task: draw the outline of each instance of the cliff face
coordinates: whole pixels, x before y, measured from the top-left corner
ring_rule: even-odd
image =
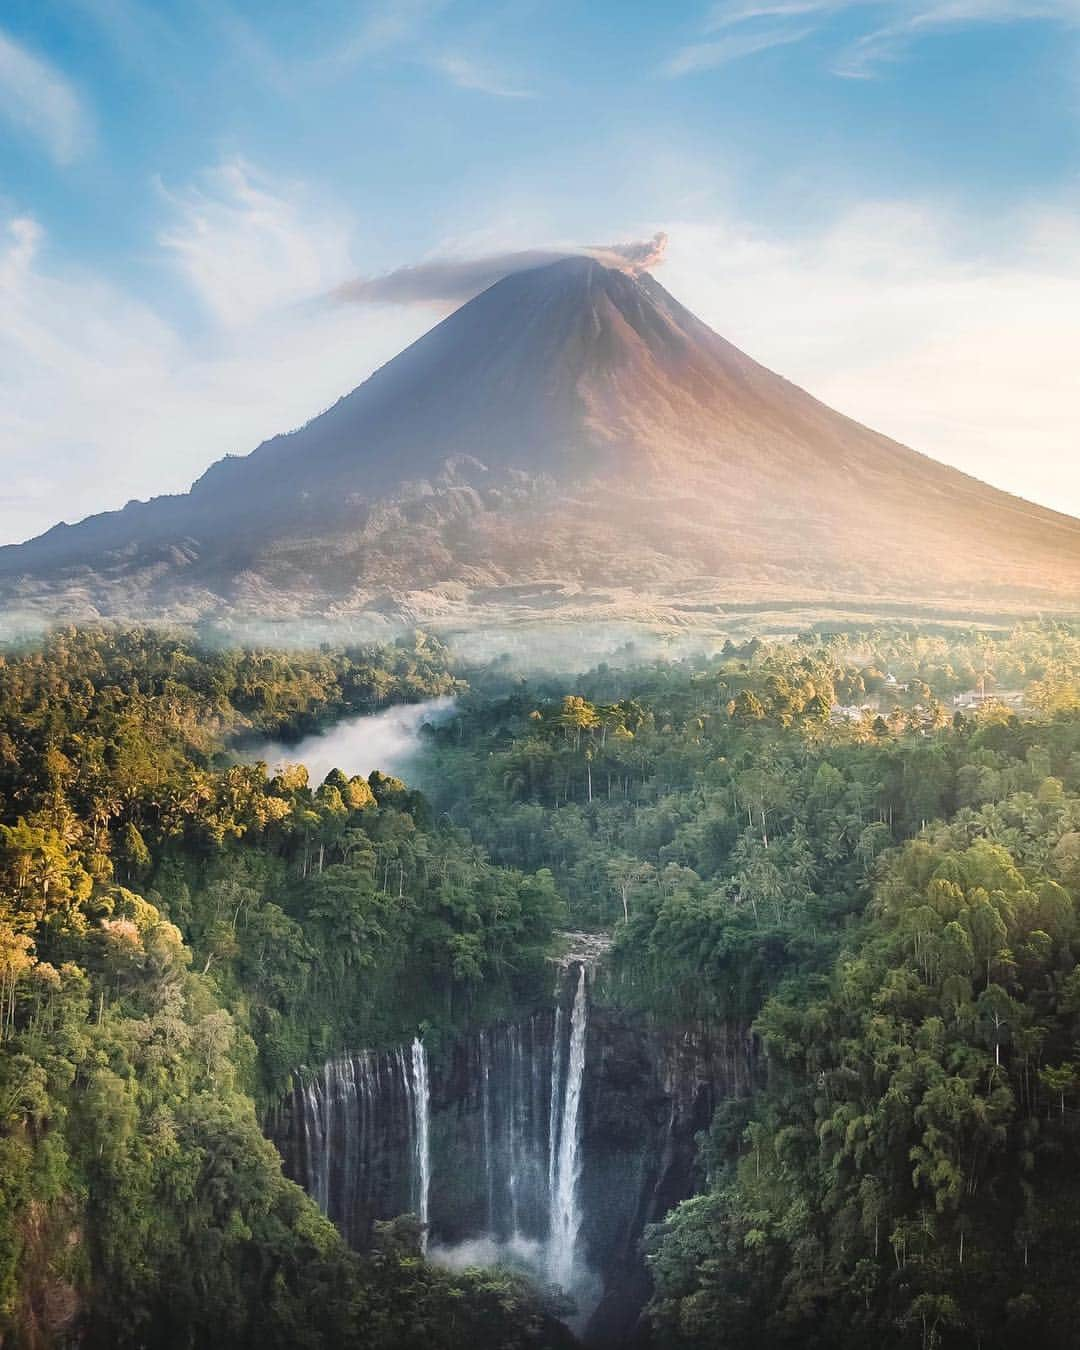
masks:
[[[706,1180],[699,1163],[697,1135],[708,1128],[716,1107],[724,1099],[745,1097],[752,1091],[757,1065],[756,1045],[746,1027],[664,1026],[644,1017],[602,1007],[595,1008],[590,1029],[590,1057],[584,1097],[582,1194],[584,1247],[602,1276],[602,1294],[586,1325],[585,1338],[591,1345],[617,1347],[632,1346],[642,1334],[637,1321],[651,1289],[640,1245],[646,1225],[660,1221],[675,1205],[699,1191]]]
[[[51,1350],[55,1347],[73,1345],[80,1341],[80,1323],[85,1314],[90,1291],[86,1288],[89,1259],[85,1250],[85,1237],[77,1205],[68,1197],[59,1197],[50,1208],[35,1200],[27,1205],[19,1233],[22,1246],[17,1289],[14,1301],[19,1346],[29,1350]]]
[[[574,968],[564,973],[554,1007],[536,1012],[520,1023],[488,1027],[432,1055],[421,1082],[407,1049],[344,1056],[298,1087],[281,1120],[278,1141],[290,1174],[307,1188],[355,1246],[365,1246],[373,1221],[410,1210],[429,1214],[431,1257],[451,1263],[517,1262],[542,1281],[562,1284],[579,1305],[573,1324],[586,1343],[612,1347],[633,1345],[650,1284],[639,1246],[645,1227],[702,1186],[695,1136],[707,1127],[720,1099],[748,1095],[755,1075],[755,1046],[744,1027],[660,1026],[645,1017],[579,998]]]

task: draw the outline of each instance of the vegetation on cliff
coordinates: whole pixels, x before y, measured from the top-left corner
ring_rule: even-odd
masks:
[[[663,1016],[754,1025],[768,1070],[753,1099],[724,1105],[703,1148],[709,1186],[650,1236],[654,1340],[666,1346],[922,1346],[1073,1345],[1078,1304],[1069,1272],[1077,1238],[1080,1014],[1080,648],[1074,628],[1033,626],[1001,638],[930,638],[899,634],[732,648],[714,658],[641,670],[600,669],[581,681],[500,689],[439,731],[442,776],[472,785],[465,809],[496,859],[550,868],[578,917],[617,924],[612,994]]]
[[[419,1260],[419,1235],[406,1224],[385,1229],[375,1251],[361,1261],[290,1181],[256,1118],[287,1087],[292,1070],[346,1044],[411,1034],[425,1019],[447,1025],[485,998],[518,996],[538,977],[558,905],[550,878],[490,868],[480,851],[451,826],[433,823],[423,800],[386,774],[350,779],[337,772],[315,787],[299,767],[268,777],[263,767],[236,765],[223,753],[227,741],[247,731],[298,734],[329,715],[446,691],[454,685],[440,648],[424,641],[386,651],[291,656],[207,651],[166,634],[103,631],[57,633],[41,648],[7,656],[0,673],[0,1316],[5,1342],[34,1346],[72,1339],[103,1346],[545,1345],[562,1334],[525,1287],[508,1275],[449,1277]]]
[[[1002,636],[883,633],[725,647],[713,656],[642,664],[629,654],[580,678],[513,675],[505,661],[461,675],[439,644],[421,636],[385,649],[283,653],[213,650],[161,631],[67,630],[2,659],[0,689],[0,1320],[11,1344],[381,1346],[558,1345],[563,1334],[539,1296],[508,1273],[449,1275],[423,1263],[413,1219],[384,1226],[371,1253],[355,1255],[290,1181],[260,1128],[296,1072],[345,1047],[441,1037],[532,1004],[546,989],[545,957],[561,924],[614,932],[605,996],[661,1019],[755,1026],[768,1068],[752,1098],[723,1106],[701,1148],[707,1186],[649,1236],[653,1335],[660,1346],[956,1346],[1068,1345],[1078,1309],[1068,1273],[1079,1190],[1075,1132],[1080,1106],[1080,634],[1065,625],[1036,625]],[[426,732],[417,790],[381,772],[309,782],[303,769],[240,764],[229,750],[263,737],[293,740],[339,717],[453,691],[458,712]]]

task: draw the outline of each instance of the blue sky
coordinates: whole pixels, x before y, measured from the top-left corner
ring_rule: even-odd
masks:
[[[0,541],[159,491],[183,489],[212,459],[305,420],[441,316],[436,304],[350,305],[325,299],[341,283],[428,259],[671,234],[660,280],[730,339],[840,408],[926,451],[1037,500],[1080,513],[1080,179],[1080,0],[724,0],[720,3],[403,0],[0,0],[0,442],[7,471],[0,485]]]

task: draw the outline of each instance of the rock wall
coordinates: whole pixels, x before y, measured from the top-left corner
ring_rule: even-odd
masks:
[[[574,1327],[589,1345],[628,1347],[644,1336],[637,1323],[650,1285],[639,1245],[645,1228],[703,1185],[696,1141],[721,1099],[748,1095],[756,1072],[754,1042],[745,1027],[667,1026],[604,1002],[592,975],[582,981],[580,963],[561,970],[554,1004],[519,1021],[486,1027],[432,1052],[423,1084],[418,1079],[408,1048],[341,1056],[313,1074],[300,1075],[275,1131],[288,1173],[307,1189],[355,1247],[366,1246],[375,1220],[427,1207],[432,1258],[454,1263],[500,1261],[521,1264],[538,1279],[563,1285],[579,1305]],[[417,1121],[426,1120],[427,1173],[422,1179]]]
[[[644,1335],[637,1322],[650,1288],[640,1244],[646,1225],[661,1220],[675,1205],[700,1190],[706,1179],[699,1165],[697,1135],[707,1129],[720,1100],[749,1095],[757,1068],[754,1040],[745,1027],[661,1026],[644,1016],[601,1006],[593,1010],[584,1107],[582,1197],[584,1217],[583,1247],[603,1278],[601,1299],[587,1322],[584,1339],[591,1345],[626,1347]]]

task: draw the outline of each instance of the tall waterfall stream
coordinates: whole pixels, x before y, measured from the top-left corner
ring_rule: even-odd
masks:
[[[549,1137],[549,1154],[555,1157],[554,1180],[549,1192],[548,1259],[551,1279],[566,1291],[573,1287],[577,1256],[577,1244],[581,1223],[578,1188],[579,1177],[580,1109],[586,1050],[587,1006],[587,982],[586,967],[581,965],[571,1016],[568,1068],[562,1095],[562,1108],[558,1116],[558,1136]],[[555,1096],[555,1077],[552,1073],[552,1096]]]
[[[423,1251],[427,1249],[430,1197],[430,1098],[426,1051],[420,1038],[414,1038],[411,1049],[412,1085],[413,1108],[415,1120],[415,1141],[417,1213],[423,1227],[421,1243]]]
[[[590,1282],[578,1249],[582,1220],[579,1194],[582,1084],[585,1072],[589,974],[581,964],[568,1020],[559,1006],[526,1022],[487,1028],[476,1036],[481,1127],[479,1137],[484,1207],[469,1239],[449,1244],[431,1207],[432,1186],[439,1184],[438,1167],[460,1170],[467,1161],[456,1153],[469,1139],[450,1140],[454,1148],[433,1150],[431,1088],[425,1044],[415,1037],[409,1051],[365,1051],[333,1059],[295,1091],[302,1149],[302,1179],[312,1197],[354,1245],[363,1245],[370,1220],[411,1209],[425,1226],[425,1246],[430,1232],[432,1258],[448,1261],[508,1260],[581,1300]]]
[[[358,1250],[370,1243],[373,1222],[412,1212],[421,1220],[429,1259],[451,1265],[507,1264],[523,1269],[540,1283],[560,1286],[578,1308],[571,1323],[591,1344],[623,1344],[649,1287],[638,1244],[643,1230],[697,1186],[695,1133],[707,1125],[718,1095],[739,1095],[750,1087],[752,1051],[744,1031],[657,1030],[603,1005],[592,1008],[592,971],[584,960],[563,971],[554,1004],[518,1022],[491,1024],[430,1054],[421,1037],[393,1050],[364,1050],[334,1058],[313,1074],[299,1074],[283,1120],[281,1144],[288,1170]]]

